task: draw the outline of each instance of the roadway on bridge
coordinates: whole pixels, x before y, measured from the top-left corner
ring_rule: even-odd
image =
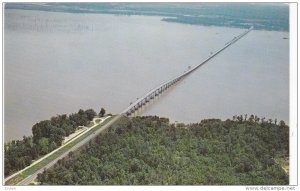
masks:
[[[223,51],[230,46],[246,35],[252,30],[253,30],[253,26],[239,35],[234,37],[233,39],[229,41],[221,48],[207,58],[203,61],[182,74],[179,75],[161,84],[157,87],[153,89],[148,92],[125,109],[122,113],[124,115],[129,116],[133,113],[138,109],[142,107],[143,107],[144,103],[160,94],[165,91],[170,87],[174,85],[179,81],[185,77],[193,72]]]
[[[133,109],[143,107],[143,106],[142,102],[149,98],[152,94],[161,89],[162,90],[158,93],[161,93],[167,89],[166,85],[174,85],[178,81],[184,77],[191,73],[201,66],[206,63],[218,54],[224,50],[228,47],[236,42],[250,32],[253,28],[252,26],[251,28],[234,38],[228,42],[220,49],[196,66],[195,66],[188,71],[172,79],[167,82],[162,84],[156,88],[147,93],[147,94],[132,104],[122,112],[102,127],[94,132],[94,133],[88,136],[81,141],[75,145],[70,149],[62,154],[58,157],[50,162],[46,165],[35,172],[18,183],[17,185],[27,185],[34,181],[36,178],[38,174],[43,172],[44,168],[49,168],[53,166],[57,161],[67,156],[70,151],[74,151],[86,144],[91,140],[95,138],[96,136],[109,127],[123,116],[127,116],[127,113]]]

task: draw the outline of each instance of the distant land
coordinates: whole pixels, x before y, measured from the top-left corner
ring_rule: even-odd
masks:
[[[17,9],[32,10],[56,12],[81,13],[91,13],[95,14],[99,13],[104,14],[131,15],[142,15],[161,16],[163,17],[162,21],[196,25],[213,26],[218,26],[244,28],[248,28],[253,25],[256,30],[283,31],[289,31],[289,5],[282,3],[5,3],[5,9]]]
[[[211,57],[216,54],[210,51],[227,42],[227,38],[239,39],[239,29],[254,27],[255,31],[241,43],[215,62],[222,62],[190,78],[190,81],[183,82],[180,91],[173,90],[172,96],[173,100],[160,102],[157,115],[163,116],[166,109],[172,111],[177,121],[173,122],[167,118],[149,115],[147,110],[142,117],[126,117],[122,114],[108,115],[103,107],[98,113],[92,109],[79,109],[76,113],[55,115],[35,123],[32,127],[32,133],[21,138],[5,142],[3,163],[4,167],[5,185],[193,185],[289,185],[289,127],[284,121],[274,118],[257,117],[262,113],[273,116],[281,116],[288,119],[288,46],[289,16],[289,6],[282,3],[5,3],[5,56],[6,92],[10,93],[5,100],[5,111],[11,119],[21,121],[21,125],[5,125],[5,131],[22,132],[28,129],[24,121],[40,117],[37,113],[55,113],[61,110],[67,110],[78,105],[83,107],[102,104],[111,108],[120,108],[132,101],[132,95],[139,95],[157,82],[194,65],[210,53]],[[256,115],[236,115],[229,119],[223,116],[252,110],[257,111]],[[181,117],[189,123],[179,123]],[[15,78],[24,76],[29,78]],[[42,81],[47,83],[35,83]]]

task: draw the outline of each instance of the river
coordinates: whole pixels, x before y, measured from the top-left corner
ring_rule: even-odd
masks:
[[[37,122],[59,114],[77,112],[80,108],[84,109],[93,108],[98,113],[103,106],[108,112],[115,113],[120,112],[139,97],[159,84],[187,70],[188,66],[196,65],[244,30],[235,28],[196,26],[183,24],[163,22],[160,17],[146,16],[121,16],[101,14],[79,14],[18,10],[5,10],[4,17],[4,124],[5,141],[20,138],[24,135],[30,135],[32,126]],[[143,111],[142,115],[157,115],[171,118],[172,122],[178,121],[187,123],[198,122],[205,118],[217,118],[226,119],[239,114],[255,114],[261,117],[283,120],[289,123],[289,47],[288,32],[262,31],[254,30],[186,78]]]

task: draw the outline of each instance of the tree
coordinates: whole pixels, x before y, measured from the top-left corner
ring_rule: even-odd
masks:
[[[237,116],[238,123],[239,121],[240,123],[243,122],[243,116],[241,115],[239,116]]]
[[[74,133],[74,129],[73,126],[65,123],[60,127],[65,131],[65,136],[68,136],[72,133]]]
[[[97,115],[95,111],[93,109],[89,109],[85,111],[85,115],[86,114],[89,121],[93,120],[93,118]]]
[[[236,121],[237,117],[236,115],[234,116],[233,117],[233,121]]]
[[[257,123],[260,121],[260,118],[255,115],[254,119],[256,124]]]
[[[69,116],[70,120],[74,121],[75,126],[82,126],[86,125],[89,120],[88,121],[87,117],[85,113],[82,114],[76,113],[74,114],[72,114]]]
[[[102,108],[101,109],[99,113],[99,115],[103,117],[104,116],[106,111],[104,110],[106,109]]]
[[[12,167],[11,166],[10,161],[6,156],[5,159],[4,166],[5,176],[7,176],[11,173]]]
[[[285,127],[285,123],[282,119],[279,123],[280,128],[281,127]]]
[[[43,137],[38,141],[38,146],[39,144],[41,154],[47,154],[48,153],[48,149],[49,143],[47,138]]]
[[[68,154],[68,156],[70,159],[73,155],[74,157],[74,152],[72,151],[71,150]]]
[[[38,124],[39,123],[35,124],[32,128],[33,138],[33,140],[36,144],[38,141],[42,136],[42,131]]]
[[[254,115],[250,115],[249,120],[250,123],[252,123],[256,120],[255,119]]]
[[[78,114],[80,115],[84,115],[85,114],[84,110],[80,109],[79,108]]]
[[[248,172],[254,169],[254,165],[252,164],[253,162],[249,159],[250,158],[244,155],[240,156],[240,157],[236,159],[236,163],[235,170],[240,173]]]
[[[235,122],[231,120],[222,121],[218,119],[206,119],[194,124],[182,124],[182,128],[177,128],[169,123],[167,119],[154,116],[143,117],[127,118],[122,119],[105,133],[98,136],[95,142],[90,141],[84,149],[77,153],[70,152],[67,157],[58,162],[53,168],[47,170],[38,176],[38,181],[44,184],[141,184],[215,184],[223,185],[234,184],[288,184],[288,177],[273,159],[276,156],[289,157],[289,127],[284,124],[279,125],[264,123],[252,124],[253,116],[248,116],[248,120]],[[49,152],[57,146],[55,140],[61,138],[53,136],[64,134],[62,126],[72,124],[63,120],[53,119],[56,125],[45,123],[39,127],[46,128],[45,135],[51,132],[49,137],[42,136],[37,144],[33,143],[31,137],[23,137],[23,140],[12,141],[4,144],[5,160],[5,177],[31,164],[33,149],[36,148],[43,151],[39,155]],[[87,120],[86,113],[81,115],[76,112],[77,118]],[[243,118],[238,115],[239,121]]]

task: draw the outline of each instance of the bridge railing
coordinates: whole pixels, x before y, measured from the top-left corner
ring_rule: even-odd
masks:
[[[213,54],[211,55],[199,64],[193,67],[187,71],[182,74],[167,81],[154,88],[148,92],[143,96],[135,101],[135,102],[130,104],[126,109],[121,112],[121,114],[126,115],[133,113],[137,108],[141,107],[144,103],[155,97],[157,93],[159,93],[158,94],[162,92],[166,89],[173,85],[184,77],[191,73],[206,63],[211,59],[228,47],[239,40],[239,39],[243,37],[247,34],[252,30],[253,30],[253,26],[246,31],[239,35],[235,37],[231,40],[226,43],[225,42],[225,46],[221,48]]]

